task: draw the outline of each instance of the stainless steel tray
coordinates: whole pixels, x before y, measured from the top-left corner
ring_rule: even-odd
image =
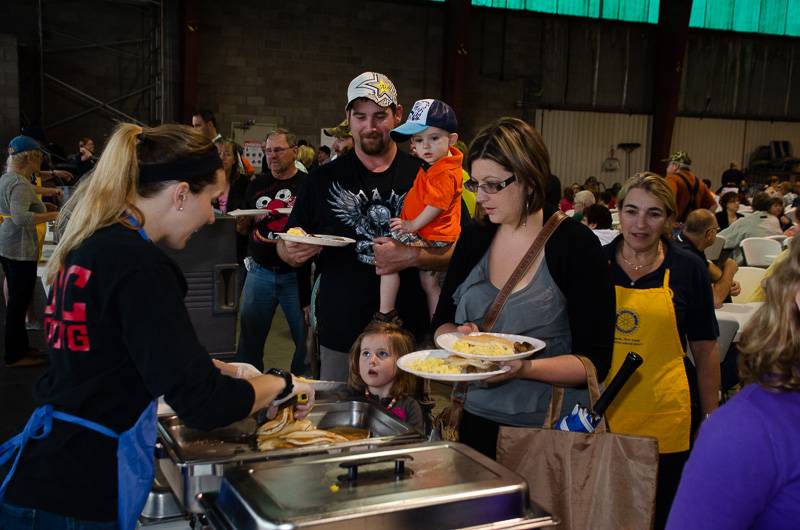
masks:
[[[371,438],[323,446],[310,446],[269,451],[258,451],[245,437],[255,431],[255,419],[248,418],[224,428],[205,432],[189,428],[175,415],[158,417],[159,438],[168,460],[160,460],[160,464],[170,486],[186,511],[198,513],[203,511],[196,497],[198,493],[214,492],[219,489],[222,474],[228,468],[249,463],[317,454],[326,454],[380,447],[388,445],[413,443],[423,440],[422,434],[391,416],[374,404],[357,400],[317,401],[308,417],[318,428],[351,427],[369,430]]]
[[[312,456],[283,461],[263,462],[226,471],[218,494],[205,494],[200,497],[212,526],[218,530],[301,530],[408,529],[422,530],[511,528],[516,529],[555,526],[553,518],[530,505],[527,485],[522,477],[462,444],[440,442],[409,445],[335,455]]]

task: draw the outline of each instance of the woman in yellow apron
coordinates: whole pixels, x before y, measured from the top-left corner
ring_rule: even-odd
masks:
[[[615,375],[628,351],[635,351],[644,358],[644,363],[617,397],[607,413],[608,426],[615,432],[658,438],[660,455],[655,527],[663,528],[690,448],[692,429],[692,398],[685,363],[685,340],[690,344],[696,363],[699,408],[696,415],[708,415],[718,406],[719,368],[718,330],[714,312],[711,285],[705,264],[695,256],[671,243],[665,235],[670,233],[676,209],[674,196],[664,178],[652,173],[639,173],[626,182],[619,194],[621,235],[606,247],[616,292],[617,315],[612,365],[609,376]]]

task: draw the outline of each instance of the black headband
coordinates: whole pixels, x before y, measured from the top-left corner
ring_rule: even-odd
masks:
[[[211,150],[201,155],[183,158],[169,162],[154,164],[139,164],[139,182],[144,183],[158,182],[175,180],[184,181],[191,180],[197,177],[207,175],[214,172],[222,167],[222,162],[217,150]]]

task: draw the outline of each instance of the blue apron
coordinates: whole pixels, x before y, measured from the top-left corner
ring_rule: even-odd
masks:
[[[43,405],[34,411],[23,431],[0,446],[0,467],[10,460],[16,451],[16,457],[12,466],[0,487],[0,502],[3,502],[6,490],[15,472],[23,450],[30,439],[45,439],[51,432],[53,419],[75,424],[92,430],[98,433],[118,440],[117,456],[118,488],[118,524],[121,530],[134,530],[151,489],[154,478],[154,448],[156,440],[157,410],[156,400],[153,400],[144,410],[131,428],[121,433],[117,433],[102,425],[67,413],[56,411],[51,404]],[[150,240],[142,227],[137,230],[145,240]],[[129,219],[135,227],[139,223],[129,214]]]

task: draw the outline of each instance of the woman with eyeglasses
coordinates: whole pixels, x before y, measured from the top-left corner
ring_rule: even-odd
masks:
[[[546,243],[543,252],[524,276],[517,282],[491,331],[529,336],[544,340],[548,346],[534,358],[509,362],[512,370],[481,385],[473,384],[468,388],[458,439],[495,459],[498,430],[501,425],[542,426],[549,403],[552,384],[568,386],[562,410],[566,415],[577,402],[588,403],[585,368],[573,354],[580,354],[592,360],[600,378],[605,378],[609,368],[613,340],[615,305],[607,264],[599,241],[586,226],[568,218],[560,223]],[[480,214],[478,222],[464,228],[454,251],[433,322],[436,335],[456,331],[466,333],[478,331],[488,309],[546,223],[559,210],[545,202],[545,184],[550,173],[548,153],[541,135],[527,123],[515,118],[501,118],[481,131],[470,147],[468,161],[471,178],[464,186],[475,191]]]
[[[740,205],[739,194],[736,192],[732,191],[724,194],[720,197],[719,203],[721,210],[715,214],[720,229],[724,229],[728,227],[739,219],[743,217],[743,214],[737,213]]]

